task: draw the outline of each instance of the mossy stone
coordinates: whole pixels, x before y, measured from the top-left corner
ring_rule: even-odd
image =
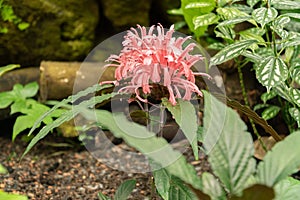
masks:
[[[4,3],[12,6],[15,13],[22,21],[30,23],[29,27],[21,32],[14,23],[0,21],[0,26],[8,27],[8,33],[4,34],[0,34],[0,65],[12,63],[18,63],[24,65],[39,65],[41,60],[58,60],[67,61],[82,60],[89,52],[93,46],[94,36],[95,31],[99,18],[99,12],[98,5],[96,0],[50,0],[9,0]]]

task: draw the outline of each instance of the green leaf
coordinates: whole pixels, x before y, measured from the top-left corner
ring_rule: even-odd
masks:
[[[208,154],[208,159],[215,175],[218,176],[225,187],[231,194],[240,194],[246,185],[248,178],[255,172],[255,161],[252,157],[254,154],[253,141],[250,133],[246,131],[247,127],[236,112],[219,101],[207,92],[203,90],[204,96],[204,129],[205,135],[203,145]],[[214,112],[214,110],[218,110],[218,112]]]
[[[226,200],[226,194],[225,192],[218,181],[217,180],[211,173],[205,172],[202,175],[203,188],[203,192],[204,192],[210,196],[213,200]]]
[[[215,28],[217,28],[217,30],[215,30],[216,37],[220,37],[224,39],[225,40],[229,40],[227,41],[233,42],[236,35],[235,36],[235,31],[233,30],[234,29],[227,26],[219,26]]]
[[[264,185],[254,184],[256,185],[253,185],[243,191],[243,195],[238,197],[235,196],[235,197],[230,198],[230,200],[273,200],[275,196],[274,191],[273,189]]]
[[[30,26],[30,24],[26,22],[22,22],[18,24],[18,29],[22,31],[26,29]]]
[[[202,0],[198,1],[199,2],[195,1],[187,4],[185,7],[185,9],[205,9],[209,8],[214,7],[214,3],[210,1],[200,1]]]
[[[69,110],[63,113],[62,114],[61,116],[51,123],[43,127],[34,138],[30,142],[22,156],[22,159],[37,142],[42,139],[51,131],[59,126],[63,123],[70,120],[76,116],[81,112],[83,108],[92,107],[99,103],[111,98],[111,97],[115,95],[115,93],[111,93],[109,94],[105,94],[101,96],[97,96],[90,99],[82,102],[78,105],[72,107],[72,110]],[[42,121],[56,110],[59,106],[63,105],[62,103],[55,106],[51,109],[51,110],[47,112],[35,122],[31,130],[28,135],[29,135],[39,126]],[[80,95],[88,93],[93,87],[91,87],[73,96],[74,98],[73,100],[81,97],[80,96]],[[70,96],[69,98],[64,100],[64,102],[71,101]]]
[[[247,4],[252,8],[259,2],[262,0],[247,0]]]
[[[0,77],[5,73],[12,70],[16,68],[19,68],[21,66],[17,64],[11,64],[1,67],[0,68]]]
[[[219,15],[223,16],[224,19],[227,20],[233,19],[239,17],[251,17],[248,14],[241,11],[236,8],[232,7],[223,7],[225,8],[220,7],[218,8],[216,9],[218,10],[216,10]]]
[[[276,184],[274,189],[275,189],[276,198],[273,200],[293,200],[300,199],[300,181],[295,179],[291,177],[289,177],[285,179]]]
[[[111,199],[102,193],[100,191],[98,194],[98,199],[101,200],[109,200]]]
[[[263,8],[258,8],[253,11],[252,14],[253,19],[257,22],[263,27],[267,24],[272,21],[277,17],[278,13],[276,9],[271,7],[272,8],[268,8],[262,7]]]
[[[291,76],[291,77],[293,80],[294,81],[298,84],[300,85],[300,63],[298,63],[297,67],[295,63],[295,67],[292,67],[290,72]]]
[[[197,122],[197,117],[194,106],[191,102],[178,99],[178,103],[174,106],[165,98],[162,99],[162,104],[170,111],[176,122],[179,126],[190,143],[193,150],[194,156],[197,161],[198,159],[198,151],[197,132],[198,127]]]
[[[193,20],[195,30],[196,29],[202,26],[206,26],[217,23],[219,19],[219,17],[213,13],[208,13],[210,14],[206,14],[194,17]]]
[[[268,91],[270,92],[266,92],[261,95],[261,97],[260,97],[264,104],[266,104],[267,101],[272,99],[277,96],[277,93],[273,90]]]
[[[9,193],[4,192],[0,190],[0,199],[7,200],[28,200],[28,198],[26,196],[22,195],[15,194]]]
[[[254,40],[247,40],[243,41],[237,42],[236,43],[226,46],[223,50],[219,51],[216,55],[211,58],[211,62],[210,65],[217,65],[225,62],[240,55],[245,49],[251,45],[256,43],[256,41]]]
[[[0,163],[0,174],[7,174],[8,172],[6,168],[2,165]]]
[[[30,97],[34,97],[37,93],[39,88],[39,86],[37,82],[32,82],[27,84],[26,84],[22,90],[20,91],[22,96],[22,97],[26,98]]]
[[[184,18],[187,23],[190,30],[195,33],[196,37],[198,37],[204,34],[207,28],[208,27],[200,27],[196,29],[195,28],[193,21],[194,16],[198,16],[210,13],[214,9],[216,5],[214,0],[181,0],[181,7],[184,17]]]
[[[151,173],[153,173],[156,189],[160,195],[164,200],[168,200],[169,199],[169,195],[170,185],[171,178],[167,171],[163,168],[156,170]]]
[[[24,99],[16,99],[15,101],[11,106],[11,110],[10,115],[15,114],[13,113],[23,112],[26,108],[26,100]]]
[[[300,110],[296,108],[289,108],[289,112],[292,118],[297,122],[299,128],[300,126]]]
[[[11,91],[7,91],[9,92],[1,92],[0,95],[0,109],[2,109],[7,107],[14,102],[15,98]]]
[[[277,143],[265,156],[263,161],[259,163],[257,170],[257,177],[259,182],[268,186],[272,187],[280,181],[284,179],[291,174],[297,172],[300,165],[300,158],[299,156],[300,152],[300,148],[297,147],[300,142],[300,131],[293,133],[289,135],[282,141]]]
[[[290,95],[290,91],[288,87],[285,83],[280,83],[278,86],[274,87],[274,89],[280,97],[281,97],[290,102],[292,102],[293,101],[291,96]]]
[[[270,106],[263,111],[262,114],[262,118],[266,120],[272,119],[273,118],[278,114],[281,109],[282,108],[277,106],[271,105],[273,106]]]
[[[46,117],[59,108],[68,105],[68,103],[73,103],[77,101],[77,100],[90,94],[93,93],[95,94],[98,91],[111,87],[113,85],[107,84],[103,85],[99,85],[98,83],[94,85],[89,87],[84,90],[81,91],[74,95],[70,96],[66,99],[65,99],[58,103],[53,106],[49,111],[45,113],[36,121],[34,125],[30,131],[28,135],[30,135],[44,119]]]
[[[207,48],[209,49],[220,50],[224,48],[226,46],[224,44],[219,42],[214,42],[216,43],[210,44]]]
[[[244,51],[243,51],[241,55],[242,55],[255,64],[258,64],[262,58],[259,54],[254,53],[251,51],[246,50]]]
[[[189,184],[195,188],[201,190],[202,188],[202,183],[201,179],[197,176],[196,172],[192,165],[188,164],[186,160],[180,152],[174,150],[168,143],[165,139],[156,137],[154,133],[148,131],[145,127],[128,121],[126,117],[123,113],[115,113],[113,114],[107,111],[103,110],[84,110],[81,114],[89,120],[94,120],[95,116],[100,124],[101,125],[108,128],[116,137],[123,138],[125,142],[129,145],[133,147],[148,157],[156,163],[163,167],[167,170],[169,174],[176,176],[185,182]]]
[[[247,21],[252,18],[249,16],[245,16],[243,17],[237,17],[232,19],[226,20],[218,24],[217,26],[226,26],[233,25],[243,22]]]
[[[300,108],[300,90],[298,89],[291,88],[290,91],[290,95],[292,98],[294,103],[298,105]]]
[[[238,9],[238,10],[247,14],[251,14],[253,10],[252,8],[246,5],[240,4],[232,4],[231,7]]]
[[[289,10],[300,9],[300,2],[297,0],[272,0],[271,3],[271,5],[275,7],[276,9],[283,10]]]
[[[115,194],[114,199],[117,200],[123,200],[128,198],[128,197],[131,193],[135,187],[136,181],[134,180],[127,180],[123,182],[118,188]]]
[[[257,66],[255,70],[256,70],[256,76],[259,82],[266,87],[267,87],[268,92],[272,87],[279,85],[280,83],[285,81],[288,77],[288,69],[286,65],[282,59],[281,58],[277,58],[273,56],[271,56],[264,58]]]
[[[13,129],[12,141],[14,141],[18,134],[27,129],[32,127],[36,119],[31,116],[32,115],[25,115],[23,116],[19,116],[16,120],[14,124]]]
[[[177,9],[175,9],[167,10],[167,13],[173,15],[183,15],[183,12],[181,8]]]
[[[173,176],[172,175],[171,184],[172,182],[169,193],[169,198],[167,199],[174,200],[196,200],[197,198],[193,192],[179,179]]]

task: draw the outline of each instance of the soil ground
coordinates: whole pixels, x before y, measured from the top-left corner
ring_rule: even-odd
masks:
[[[49,142],[57,144],[66,142],[64,138],[56,137],[49,135],[40,142],[19,162],[19,159],[28,144],[20,139],[18,139],[12,144],[11,139],[2,137],[0,139],[0,163],[8,169],[9,174],[5,175],[0,175],[0,190],[13,193],[17,193],[26,195],[33,200],[89,200],[98,199],[97,195],[100,191],[112,198],[118,186],[125,180],[134,179],[137,181],[136,186],[129,199],[161,199],[152,189],[152,181],[150,173],[128,173],[110,168],[93,157],[90,152],[83,147],[77,145],[67,148],[49,146]],[[188,160],[194,165],[199,173],[208,169],[207,162],[197,161],[193,161],[192,155],[187,153]],[[127,144],[120,143],[121,147]],[[199,159],[206,160],[203,156]]]

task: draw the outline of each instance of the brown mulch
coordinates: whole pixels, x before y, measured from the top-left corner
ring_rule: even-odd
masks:
[[[5,175],[0,175],[0,189],[7,192],[27,195],[29,199],[36,200],[89,200],[98,199],[97,195],[100,191],[106,195],[112,197],[119,185],[125,180],[132,179],[136,179],[136,186],[129,199],[161,199],[152,188],[152,179],[150,173],[128,173],[112,169],[93,157],[84,147],[75,146],[70,148],[61,148],[49,146],[47,142],[53,142],[57,143],[64,142],[64,138],[55,137],[50,135],[40,142],[19,162],[19,159],[25,149],[27,144],[19,138],[13,143],[7,138],[0,137],[0,163],[8,169],[9,174]],[[207,162],[194,161],[191,154],[187,153],[188,160],[194,165],[199,173],[208,170]],[[205,160],[205,156],[200,156],[200,159]],[[122,143],[118,145],[127,145]]]

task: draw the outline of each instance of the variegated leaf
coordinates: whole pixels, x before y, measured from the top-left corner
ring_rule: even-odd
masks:
[[[251,14],[253,10],[252,8],[246,5],[240,4],[232,4],[231,7],[234,8],[235,8],[242,12],[249,14]]]
[[[280,83],[278,86],[274,87],[274,89],[277,93],[280,96],[286,100],[290,102],[292,102],[292,99],[289,93],[289,89],[287,85],[284,83]]]
[[[268,100],[272,99],[277,96],[277,93],[273,90],[271,90],[271,91],[263,93],[260,98],[261,98],[261,99],[264,103],[265,104]]]
[[[263,27],[268,23],[272,21],[277,17],[278,13],[276,9],[271,7],[272,8],[267,8],[263,7],[261,8],[255,9],[252,13],[252,15],[255,21],[259,23]]]
[[[216,42],[212,44],[207,47],[209,49],[220,50],[224,48],[226,46],[224,44],[219,42]]]
[[[227,27],[221,26],[216,28],[219,30],[217,31],[215,31],[216,37],[220,37],[224,39],[231,40],[229,41],[234,41],[234,39],[236,35],[235,36],[235,32],[232,28],[225,26]]]
[[[296,108],[291,108],[290,107],[289,112],[293,119],[295,119],[296,123],[297,122],[299,129],[300,127],[300,110]]]
[[[291,88],[290,90],[290,94],[292,98],[294,103],[298,105],[300,108],[300,90],[299,89]]]
[[[281,58],[277,58],[273,56],[269,56],[263,60],[257,65],[256,70],[256,76],[260,83],[266,87],[268,91],[273,87],[280,84],[280,83],[285,81],[287,79],[288,75],[288,69],[286,65],[282,59]]]
[[[291,73],[291,77],[293,80],[294,81],[298,84],[300,85],[300,63],[294,63],[295,65],[295,67],[291,68],[290,75]]]
[[[207,1],[200,1],[198,2],[194,2],[188,3],[185,7],[185,9],[193,9],[197,8],[196,9],[200,8],[204,8],[214,6],[211,2]]]
[[[220,26],[225,26],[234,25],[239,23],[244,22],[252,18],[249,16],[245,16],[243,17],[239,17],[227,20],[224,21],[218,24],[218,28]]]
[[[286,16],[291,18],[300,19],[300,13],[286,13],[281,16]]]
[[[238,8],[229,7],[221,8],[221,7],[216,10],[219,15],[223,16],[225,20],[237,18],[235,17],[242,17],[249,16],[248,14],[237,9]]]
[[[252,51],[245,50],[247,51],[245,51],[240,55],[242,55],[248,59],[252,62],[256,64],[258,64],[262,59],[262,58],[259,54],[251,52]]]
[[[253,8],[257,3],[261,1],[262,0],[247,0],[247,4],[251,7]]]
[[[254,40],[244,40],[246,41],[241,41],[230,45],[226,47],[211,58],[211,65],[217,65],[227,61],[231,59],[240,55],[245,49],[251,45],[256,43],[256,41]]]
[[[271,0],[271,5],[277,9],[283,10],[288,9],[286,10],[300,9],[300,5],[299,1],[291,0]]]
[[[219,18],[218,16],[213,13],[208,13],[210,14],[206,14],[198,16],[193,18],[193,22],[195,27],[194,28],[196,29],[202,26],[207,26],[218,22]]]
[[[277,106],[271,106],[267,108],[262,112],[262,118],[266,120],[268,120],[274,118],[279,112],[281,108]]]

